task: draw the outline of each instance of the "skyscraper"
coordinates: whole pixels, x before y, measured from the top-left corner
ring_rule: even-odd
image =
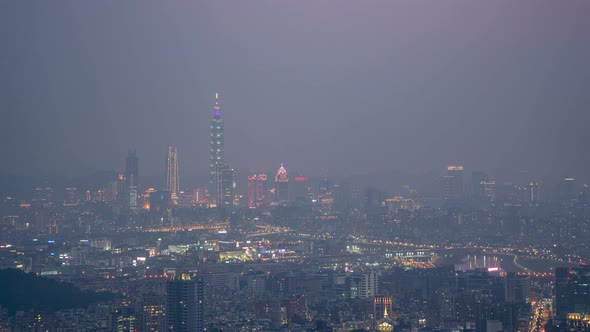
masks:
[[[266,188],[265,184],[267,180],[267,174],[257,174],[259,175],[253,174],[248,176],[248,207],[251,208],[259,206],[264,204]]]
[[[216,202],[217,206],[227,206],[234,205],[234,170],[230,168],[228,164],[222,163],[216,163]]]
[[[183,274],[178,280],[171,280],[167,282],[166,318],[168,327],[166,331],[177,332],[199,332],[204,330],[203,321],[203,283],[202,278],[194,275]]]
[[[288,186],[289,182],[288,175],[284,167],[282,162],[281,165],[275,177],[275,202],[289,201],[289,191],[288,193],[289,188]]]
[[[484,196],[483,193],[483,183],[489,181],[489,176],[485,173],[484,172],[476,171],[477,172],[472,172],[472,182],[471,180],[472,187],[472,191],[471,193],[473,197],[477,197],[478,198]]]
[[[213,116],[210,122],[210,181],[212,186],[216,185],[215,184],[216,178],[216,165],[219,163],[223,163],[224,159],[224,123],[220,113],[219,99],[219,95],[217,92],[215,95],[215,103]]]
[[[590,267],[586,266],[580,266],[576,267],[557,267],[555,270],[555,308],[556,316],[560,318],[565,318],[568,313],[576,313],[590,315]]]
[[[141,331],[148,332],[166,331],[166,319],[165,315],[166,297],[162,295],[152,293],[150,294],[144,295],[140,304],[141,322]]]
[[[562,195],[562,201],[567,203],[567,202],[571,203],[572,201],[576,199],[577,195],[576,185],[575,180],[576,179],[571,177],[567,177],[563,179],[561,197]]]
[[[531,181],[527,186],[525,189],[525,201],[530,202],[537,202],[540,200],[541,194],[541,185],[539,182],[535,182]]]
[[[447,166],[447,175],[443,176],[442,185],[442,196],[443,200],[454,200],[459,199],[463,197],[463,176],[464,166]]]
[[[169,145],[168,150],[167,162],[166,173],[166,191],[171,193],[172,200],[174,204],[178,203],[179,184],[178,173],[178,165],[177,148]]]
[[[111,313],[111,331],[115,332],[119,332],[136,331],[139,324],[139,316],[137,311],[135,307],[130,303],[125,301],[115,306],[115,310]]]
[[[308,178],[304,176],[295,176],[294,179],[293,188],[292,192],[294,201],[300,203],[306,203],[311,202],[309,195]]]
[[[133,212],[137,212],[137,203],[138,181],[139,178],[138,173],[138,160],[135,149],[132,151],[130,150],[126,159],[125,184],[125,191],[127,204],[129,209]]]

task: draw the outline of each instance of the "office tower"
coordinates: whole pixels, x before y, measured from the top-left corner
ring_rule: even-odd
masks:
[[[153,332],[166,331],[166,319],[165,315],[166,303],[166,297],[162,295],[154,294],[149,294],[143,296],[141,303],[141,331],[146,332]]]
[[[171,193],[172,200],[174,204],[178,203],[179,184],[178,173],[178,161],[177,148],[169,145],[168,150],[167,162],[166,173],[166,191]]]
[[[443,200],[455,200],[459,199],[463,197],[463,166],[447,166],[447,175],[443,176],[442,183],[442,196]]]
[[[566,331],[590,331],[590,315],[585,315],[577,313],[568,313],[566,321]]]
[[[171,194],[169,191],[154,191],[149,194],[149,208],[150,214],[156,222],[156,224],[160,224],[170,219],[172,207],[173,204]]]
[[[489,181],[489,180],[481,183],[482,188],[483,192],[482,193],[483,197],[484,197],[492,201],[495,200],[496,196],[496,182],[494,181]]]
[[[486,173],[475,171],[477,172],[472,172],[472,178],[471,183],[472,187],[472,191],[471,193],[473,197],[480,197],[484,196],[483,193],[483,189],[482,184],[489,181],[489,177]]]
[[[216,163],[216,203],[218,207],[223,206],[229,206],[234,205],[234,170],[230,168],[228,164],[224,163]]]
[[[531,287],[532,287],[530,278],[527,276],[520,276],[513,273],[509,273],[504,279],[505,285],[505,300],[510,303],[516,303],[520,302],[525,303],[530,303],[531,297]]]
[[[133,212],[137,212],[138,191],[139,185],[138,164],[138,160],[135,149],[134,151],[129,150],[126,162],[126,168],[125,175],[126,187],[125,185],[126,193],[126,199],[128,208]]]
[[[570,313],[574,313],[590,315],[590,266],[579,266],[577,267],[558,267],[555,271],[555,306],[556,316],[560,318],[565,318]]]
[[[570,203],[576,198],[577,194],[577,192],[575,184],[575,178],[569,177],[567,177],[563,179],[561,194],[563,202]]]
[[[264,204],[266,188],[267,174],[254,174],[248,176],[248,207],[251,208],[259,206]]]
[[[289,182],[288,175],[282,162],[281,165],[275,177],[275,202],[289,201]]]
[[[137,314],[136,309],[131,303],[127,302],[123,302],[116,306],[111,316],[111,331],[116,332],[125,332],[136,331],[139,325],[139,318]]]
[[[384,201],[385,193],[380,190],[373,188],[368,188],[366,192],[365,211],[367,218],[371,219],[380,218],[384,217]]]
[[[174,332],[199,332],[204,331],[203,320],[203,302],[204,298],[203,293],[203,282],[201,278],[195,275],[182,274],[180,278],[176,280],[168,280],[167,285],[166,318],[167,322],[167,331]]]
[[[78,190],[74,187],[69,187],[67,188],[66,189],[66,199],[64,202],[64,206],[74,206],[79,204]]]
[[[224,123],[220,113],[219,99],[219,95],[220,94],[216,93],[215,98],[215,103],[213,116],[210,123],[210,176],[211,186],[215,188],[216,174],[216,165],[219,163],[223,163],[224,159]]]
[[[356,273],[352,274],[347,278],[347,282],[349,293],[349,298],[354,298],[367,299],[372,298],[379,293],[379,285],[380,275],[376,272],[371,271],[363,273]]]
[[[124,196],[126,183],[125,174],[121,173],[119,173],[115,182],[115,195],[117,200],[124,200]]]
[[[527,185],[525,193],[525,198],[524,200],[528,202],[537,202],[540,200],[541,194],[541,186],[539,182],[531,182]]]
[[[292,179],[294,180],[293,185],[293,190],[292,195],[295,202],[301,203],[310,202],[308,182],[308,178],[304,176],[297,176]]]

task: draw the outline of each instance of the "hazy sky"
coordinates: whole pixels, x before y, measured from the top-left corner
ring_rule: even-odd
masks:
[[[438,169],[448,164],[463,164],[470,169],[514,168],[540,173],[586,174],[590,167],[590,1],[501,0],[487,1],[398,1],[394,0],[372,1],[80,1],[0,1],[0,174],[86,174],[94,171],[123,169],[127,148],[136,147],[142,175],[163,175],[166,146],[177,145],[181,174],[194,174],[208,169],[208,129],[215,92],[220,91],[226,128],[226,159],[237,169],[277,169],[280,163],[309,174],[342,174],[380,170]]]

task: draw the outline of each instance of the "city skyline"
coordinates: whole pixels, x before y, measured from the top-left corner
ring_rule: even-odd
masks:
[[[588,2],[574,1],[565,6],[547,1],[477,3],[461,2],[456,8],[438,3],[375,3],[365,5],[347,1],[338,6],[303,1],[287,5],[203,3],[168,6],[156,3],[143,6],[101,3],[70,3],[61,7],[43,3],[2,3],[1,18],[10,33],[0,35],[7,49],[1,78],[3,119],[0,153],[12,156],[12,162],[0,165],[0,174],[80,175],[121,168],[121,157],[131,146],[142,156],[143,175],[161,174],[161,151],[171,144],[184,151],[180,167],[190,175],[210,170],[207,155],[211,99],[216,91],[222,92],[227,141],[225,152],[235,169],[271,169],[279,160],[307,174],[351,174],[377,170],[429,170],[459,163],[473,169],[510,168],[540,174],[583,175],[590,166],[590,155],[582,152],[589,135],[581,125],[589,120],[586,91],[590,48],[586,40]],[[127,17],[133,13],[138,18],[130,23]],[[202,27],[217,26],[211,33]],[[27,82],[37,82],[31,90]]]
[[[590,332],[590,154],[586,145],[590,140],[590,37],[590,0],[399,1],[315,0],[118,1],[0,1],[0,171],[0,331],[89,332],[221,332],[256,331],[281,332]]]

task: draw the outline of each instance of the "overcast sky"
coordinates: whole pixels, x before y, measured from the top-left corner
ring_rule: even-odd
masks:
[[[276,169],[281,164],[308,174],[343,174],[382,170],[438,170],[449,164],[463,164],[470,169],[510,168],[545,174],[586,174],[590,167],[590,1],[501,0],[487,1],[301,1],[71,1],[0,1],[0,174],[87,174],[93,171],[122,169],[128,148],[137,148],[142,175],[163,175],[166,146],[177,145],[181,174],[195,174],[208,169],[208,128],[216,91],[220,92],[226,128],[226,158],[236,169]]]

